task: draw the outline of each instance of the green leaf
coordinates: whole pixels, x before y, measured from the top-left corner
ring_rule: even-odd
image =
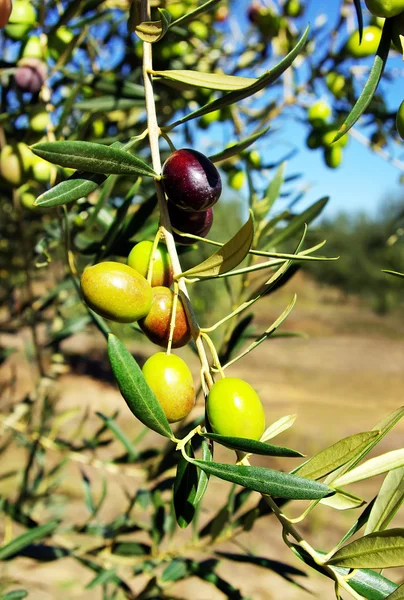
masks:
[[[74,108],[83,111],[108,112],[118,110],[129,110],[138,107],[144,107],[144,99],[128,98],[122,98],[115,95],[105,95],[101,97],[96,97],[78,101],[74,104]]]
[[[399,468],[404,466],[404,447],[402,449],[391,451],[379,456],[370,459],[356,468],[351,470],[333,481],[333,487],[339,487],[343,486],[384,473],[393,469]]]
[[[96,415],[103,420],[103,421],[108,428],[114,435],[118,441],[122,444],[126,451],[128,455],[129,461],[134,461],[138,458],[138,453],[133,445],[119,426],[113,418],[108,417],[104,415],[100,412],[96,412]]]
[[[48,208],[70,203],[88,195],[97,189],[105,180],[106,176],[98,174],[91,174],[79,171],[66,180],[61,182],[49,190],[46,191],[35,200],[35,205],[45,208]]]
[[[164,36],[167,31],[172,19],[171,14],[167,10],[159,8],[158,10],[160,15],[161,19],[157,21],[151,21],[143,22],[136,26],[135,32],[140,39],[145,42],[153,43],[159,41]]]
[[[209,157],[212,162],[218,162],[226,160],[234,156],[238,155],[266,133],[269,130],[270,126],[268,126],[237,143],[233,144],[226,148],[224,150]]]
[[[105,569],[95,576],[85,587],[85,589],[92,589],[98,585],[104,585],[108,583],[112,580],[115,580],[116,576],[116,568],[112,568],[107,570]]]
[[[195,505],[198,505],[201,500],[206,492],[209,480],[209,474],[202,470],[199,470],[198,477],[198,484],[196,494],[194,500]],[[212,449],[212,443],[206,439],[202,439],[202,459],[209,462],[212,461],[213,454]]]
[[[0,548],[0,560],[4,560],[16,554],[27,546],[45,538],[53,532],[59,524],[59,521],[54,520],[42,525],[35,527],[15,538],[5,545]]]
[[[185,560],[178,558],[177,559],[171,560],[167,566],[164,570],[160,578],[160,583],[164,584],[165,583],[177,581],[186,577],[189,572],[188,566]]]
[[[212,112],[224,106],[230,105],[243,99],[251,96],[268,86],[275,81],[288,69],[305,45],[308,37],[310,27],[307,26],[302,36],[295,46],[287,56],[269,71],[259,78],[251,85],[241,90],[229,92],[220,98],[209,103],[183,117],[172,124],[163,128],[165,131],[169,131],[178,125],[186,122],[190,120]]]
[[[152,391],[147,384],[142,372],[139,366],[133,357],[118,338],[111,333],[108,338],[108,354],[112,369],[119,386],[122,395],[131,411],[144,425],[166,437],[173,438],[173,434],[164,412],[160,404]]]
[[[212,433],[203,433],[202,435],[220,444],[229,448],[249,453],[261,455],[285,457],[302,457],[303,455],[299,452],[285,447],[272,445],[258,441],[245,438],[225,436]]]
[[[254,225],[251,211],[249,219],[233,237],[213,254],[200,264],[187,270],[177,277],[206,279],[213,278],[220,274],[226,273],[242,262],[250,250],[254,235]]]
[[[263,198],[259,201],[255,202],[253,207],[254,213],[258,218],[265,216],[271,208],[275,201],[279,196],[282,185],[284,181],[284,172],[286,164],[284,161],[278,168],[265,193]]]
[[[263,435],[260,441],[266,441],[275,437],[284,431],[290,428],[294,424],[297,414],[292,414],[294,415],[289,415],[282,417],[275,422],[268,426]]]
[[[327,475],[358,455],[367,445],[370,441],[378,436],[378,432],[370,431],[352,435],[337,442],[328,448],[320,452],[294,471],[302,476],[314,479],[318,479]]]
[[[384,23],[383,30],[379,46],[367,81],[358,99],[332,142],[337,141],[347,133],[365,111],[369,105],[373,97],[383,73],[390,47],[392,35],[392,19],[386,19]]]
[[[388,596],[386,600],[404,600],[404,584],[403,584],[398,588],[397,588],[393,593]]]
[[[174,21],[170,23],[169,28],[176,27],[180,25],[183,25],[190,21],[194,19],[201,14],[212,9],[215,5],[222,1],[220,0],[208,0],[208,1],[199,6],[185,15]]]
[[[28,596],[28,591],[21,589],[19,590],[14,590],[7,593],[3,594],[0,596],[0,600],[22,600]]]
[[[265,246],[276,247],[294,235],[306,224],[307,225],[317,217],[323,210],[329,200],[329,197],[325,197],[316,202],[303,212],[292,219],[286,227],[281,230],[276,232],[265,240]]]
[[[320,503],[328,506],[337,510],[347,510],[359,508],[365,504],[364,500],[354,495],[344,491],[338,490],[335,495],[324,499],[320,500]]]
[[[34,153],[47,161],[61,166],[75,169],[84,170],[94,173],[105,174],[139,174],[153,177],[157,175],[146,163],[127,152],[108,146],[92,142],[73,141],[40,142],[31,148]]]
[[[177,468],[173,489],[173,497],[174,507],[177,523],[182,528],[186,528],[192,522],[196,509],[195,500],[198,482],[198,470],[196,466],[188,461],[181,455]],[[189,441],[186,448],[187,452],[193,456],[191,444]]]
[[[159,77],[184,84],[192,87],[209,89],[219,91],[230,91],[244,89],[257,81],[257,79],[233,76],[217,73],[208,73],[190,70],[171,70],[155,71],[151,71],[154,77]]]
[[[404,566],[404,529],[397,528],[373,533],[356,540],[338,550],[328,561],[327,564],[351,568],[386,568]]]
[[[397,588],[397,584],[394,583],[380,574],[369,569],[357,569],[349,579],[349,585],[358,593],[368,600],[383,600],[387,598],[389,593],[390,593]],[[336,568],[337,571],[342,572],[346,577],[349,573],[349,571]]]
[[[229,481],[264,494],[268,494],[276,497],[292,499],[320,499],[334,492],[330,488],[318,482],[288,474],[283,472],[267,469],[261,467],[234,465],[212,462],[208,462],[196,459],[187,459],[191,462],[203,470],[222,479]]]
[[[381,487],[374,504],[365,529],[365,535],[377,531],[385,529],[404,501],[404,466],[393,470],[388,473]]]

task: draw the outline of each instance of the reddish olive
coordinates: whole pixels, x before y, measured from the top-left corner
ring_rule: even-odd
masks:
[[[126,323],[134,322],[143,317],[150,311],[152,299],[152,288],[143,276],[129,266],[118,262],[106,261],[86,268],[81,278],[81,289],[83,297],[88,306],[101,316],[117,322]]]
[[[11,0],[0,0],[0,28],[2,28],[8,23],[12,8],[12,4]]]
[[[216,203],[220,196],[222,189],[220,174],[214,165],[206,156],[199,152],[191,149],[181,149],[171,154],[165,162],[162,169],[164,189],[170,201],[179,208],[190,211],[205,211]]]
[[[211,208],[203,212],[194,212],[184,211],[169,203],[168,204],[168,210],[171,223],[172,226],[179,231],[201,237],[205,237],[210,230],[213,223],[213,209]],[[194,244],[197,241],[190,238],[179,235],[174,232],[174,238],[179,244],[186,245]]]
[[[173,291],[166,287],[162,286],[152,287],[152,301],[150,309],[145,317],[139,320],[139,325],[148,338],[157,345],[166,348],[168,344],[174,295]],[[178,348],[187,344],[191,338],[191,331],[182,301],[180,297],[178,297],[174,330],[172,344],[172,348]]]
[[[210,424],[214,433],[229,436],[247,438],[257,440],[261,438],[265,428],[265,413],[260,398],[254,389],[247,383],[243,380],[238,378],[224,378],[215,382],[211,389],[207,398],[206,408]]]
[[[151,287],[164,286],[168,287],[172,284],[173,278],[173,272],[167,248],[164,244],[159,243],[154,254],[154,258],[152,268],[152,274]],[[146,278],[147,278],[153,246],[153,242],[145,240],[135,245],[128,256],[128,265]]]
[[[36,58],[24,58],[19,61],[14,77],[16,84],[22,91],[26,91],[35,94],[39,92],[46,78],[47,72],[46,64],[42,61]]]
[[[194,383],[192,375],[186,363],[179,357],[172,354],[168,355],[162,352],[160,352],[151,356],[145,363],[142,370],[147,383],[152,390],[161,405],[168,420],[171,423],[179,421],[186,417],[192,409],[195,403],[196,396]]]

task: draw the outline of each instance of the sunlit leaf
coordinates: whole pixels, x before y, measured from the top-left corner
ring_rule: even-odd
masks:
[[[212,255],[198,265],[189,269],[177,277],[208,279],[230,271],[244,260],[250,250],[254,234],[254,225],[251,212],[249,219],[231,239]]]
[[[398,450],[394,450],[373,458],[344,474],[333,481],[333,487],[340,487],[378,475],[394,469],[399,468],[404,466],[404,447]]]
[[[398,588],[397,588],[393,593],[386,597],[386,600],[404,600],[404,584],[403,584]]]
[[[142,41],[152,43],[159,41],[166,33],[171,22],[172,18],[169,12],[165,9],[158,8],[161,19],[157,21],[151,21],[143,22],[136,26],[135,31],[137,35]]]
[[[397,528],[373,533],[358,539],[339,549],[329,560],[327,564],[351,568],[381,568],[398,567],[404,565],[404,529]]]
[[[255,83],[258,79],[233,76],[217,73],[211,73],[189,70],[168,70],[158,71],[152,70],[153,76],[171,80],[177,82],[193,87],[200,88],[204,88],[219,91],[230,91],[243,89]]]
[[[242,451],[248,453],[271,456],[296,457],[300,457],[303,455],[299,452],[285,447],[272,445],[258,441],[245,438],[226,436],[213,433],[203,433],[204,436],[220,444],[229,448]]]
[[[367,534],[385,529],[404,501],[404,466],[393,470],[388,473],[380,489],[366,525],[365,534]]]
[[[108,354],[112,369],[120,389],[122,395],[131,411],[144,425],[166,437],[172,438],[173,436],[170,426],[160,404],[152,391],[147,384],[142,372],[136,361],[118,338],[111,333],[108,338]]]
[[[40,525],[31,529],[15,538],[5,545],[0,548],[0,560],[4,560],[16,554],[27,546],[28,546],[45,538],[53,532],[59,524],[59,521],[54,520],[42,525]]]
[[[212,162],[218,162],[226,160],[234,156],[238,155],[244,150],[254,143],[254,142],[265,134],[269,130],[269,126],[268,126],[237,143],[233,144],[226,148],[224,150],[209,157]]]
[[[359,508],[365,504],[364,500],[354,495],[344,491],[338,490],[335,495],[320,500],[320,503],[328,506],[337,510],[347,510]]]
[[[294,415],[289,415],[282,417],[278,420],[267,427],[260,441],[266,441],[275,437],[284,431],[292,427],[296,419],[297,415],[293,414]]]

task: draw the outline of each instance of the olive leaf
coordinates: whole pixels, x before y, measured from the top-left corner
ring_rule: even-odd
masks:
[[[49,190],[46,191],[37,198],[34,204],[44,208],[49,208],[70,203],[88,195],[97,189],[107,178],[105,175],[97,174],[91,174],[87,172],[77,171],[68,179],[61,182]]]
[[[172,20],[171,14],[165,9],[157,8],[161,18],[157,21],[151,21],[143,22],[136,26],[135,32],[140,39],[145,42],[153,43],[159,41],[164,36],[167,31]]]
[[[75,169],[84,170],[94,173],[105,174],[139,174],[152,177],[156,176],[154,170],[141,160],[125,151],[98,143],[78,141],[58,141],[38,143],[32,147],[32,151],[38,156],[50,162],[61,166]]]
[[[370,431],[352,435],[341,440],[324,450],[320,452],[295,470],[294,472],[302,476],[314,479],[318,479],[327,475],[358,455],[368,444],[372,440],[378,436],[378,431]]]
[[[177,26],[186,24],[188,22],[194,19],[201,14],[211,9],[222,0],[208,0],[208,1],[199,6],[193,10],[189,12],[183,16],[170,23],[169,28],[177,27]]]
[[[258,79],[234,76],[217,73],[208,73],[190,70],[165,70],[161,71],[151,70],[151,74],[155,77],[166,79],[193,87],[209,89],[217,91],[231,91],[244,89],[256,82]]]
[[[108,355],[114,375],[117,381],[122,395],[131,411],[144,425],[166,437],[173,438],[173,434],[164,412],[160,404],[152,391],[147,384],[142,372],[139,366],[133,357],[119,339],[111,333],[108,337]]]
[[[353,0],[358,22],[359,39],[359,43],[363,42],[362,41],[363,29],[363,18],[361,5],[360,0]]]
[[[374,95],[384,70],[390,47],[392,36],[392,19],[386,19],[383,26],[382,35],[376,55],[366,83],[358,99],[344,122],[338,132],[333,141],[335,142],[342,138],[351,128],[365,111],[369,105]]]
[[[404,565],[404,529],[397,528],[378,532],[372,533],[354,541],[338,550],[327,562],[327,564],[351,568],[381,568],[398,567]]]
[[[263,129],[255,133],[241,141],[237,143],[231,145],[220,152],[210,156],[209,158],[213,163],[218,162],[226,160],[241,153],[244,150],[251,145],[258,139],[265,134],[269,130],[270,126],[268,126]]]
[[[404,600],[404,584],[403,584],[398,588],[397,588],[393,593],[386,597],[386,600]]]
[[[201,279],[207,279],[216,277],[216,276],[230,271],[244,260],[250,250],[254,234],[254,225],[251,210],[249,219],[231,239],[203,262],[191,268],[176,277],[183,277]]]
[[[5,545],[0,548],[0,560],[4,560],[20,552],[21,550],[30,545],[45,538],[53,532],[59,524],[59,521],[53,520],[45,524],[35,527],[13,539]]]
[[[299,452],[286,447],[272,445],[258,441],[246,438],[230,436],[226,436],[213,433],[203,433],[202,435],[220,444],[229,448],[249,453],[261,455],[285,457],[302,457],[303,455]]]
[[[373,458],[337,478],[333,482],[333,487],[339,487],[343,486],[384,473],[393,469],[399,468],[404,466],[404,448],[400,449],[394,450]]]
[[[365,534],[385,529],[398,510],[404,502],[404,466],[393,470],[388,473],[380,489],[373,506],[365,529]]]
[[[173,499],[175,515],[178,525],[182,528],[186,528],[192,521],[195,514],[196,506],[195,499],[197,494],[198,480],[198,470],[196,466],[187,460],[181,454],[177,469],[173,489]],[[192,449],[191,442],[187,442],[186,451],[190,456],[194,456]]]
[[[356,508],[359,508],[365,504],[364,500],[354,495],[344,491],[338,490],[335,495],[320,500],[320,503],[340,511],[344,510],[348,510]]]

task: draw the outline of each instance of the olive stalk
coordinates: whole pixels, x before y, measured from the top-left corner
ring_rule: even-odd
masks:
[[[159,147],[159,141],[160,129],[158,125],[153,91],[152,62],[152,44],[148,42],[143,42],[143,74],[148,131],[152,162],[153,169],[157,173],[161,173],[161,163]],[[209,388],[213,385],[213,381],[208,360],[202,339],[200,328],[191,304],[185,280],[179,276],[178,282],[179,291],[190,326],[193,338],[197,348],[207,386]],[[160,224],[172,265],[174,277],[180,275],[182,271],[174,239],[161,177],[155,178],[155,184],[160,214]],[[150,20],[150,0],[141,0],[141,10],[142,20],[146,21]]]

